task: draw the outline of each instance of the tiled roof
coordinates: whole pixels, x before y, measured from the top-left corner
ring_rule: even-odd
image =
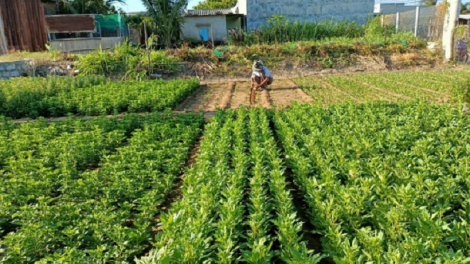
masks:
[[[209,16],[222,15],[226,15],[235,14],[233,10],[230,8],[226,8],[228,9],[215,9],[205,10],[201,9],[195,10],[187,10],[186,16]]]

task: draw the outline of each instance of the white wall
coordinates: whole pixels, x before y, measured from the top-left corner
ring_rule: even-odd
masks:
[[[286,16],[292,21],[298,20],[314,22],[333,18],[334,20],[339,21],[346,19],[360,23],[365,23],[369,16],[373,14],[374,6],[374,0],[239,0],[239,9],[241,13],[246,7],[247,23],[248,30],[260,27],[261,25],[266,24],[266,20],[274,15],[282,15]]]
[[[379,14],[395,14],[398,12],[404,12],[414,10],[416,10],[416,6],[405,6],[404,3],[399,3],[393,4],[395,3],[389,3],[385,4],[376,4],[374,11],[374,13]]]
[[[225,16],[196,16],[192,17],[186,17],[185,20],[186,20],[182,28],[182,33],[184,38],[191,38],[200,39],[199,34],[199,30],[198,25],[211,25],[213,33],[214,41],[225,41],[227,37],[227,31],[226,20]],[[209,32],[209,40],[210,38],[210,30]]]
[[[50,42],[54,48],[63,52],[87,52],[95,50],[100,48],[104,49],[108,49],[112,48],[117,45],[123,43],[124,39],[123,37],[107,37],[105,38],[86,38],[66,39],[52,40]]]

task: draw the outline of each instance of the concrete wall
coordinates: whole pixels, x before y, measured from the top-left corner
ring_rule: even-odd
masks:
[[[283,15],[292,21],[298,20],[311,22],[325,20],[332,18],[337,21],[341,21],[347,19],[351,21],[356,21],[361,24],[366,22],[369,15],[373,15],[374,5],[374,0],[311,0],[307,1],[303,0],[239,0],[239,9],[242,14],[246,8],[247,22],[247,26],[248,30],[258,28],[262,25],[266,24],[266,20],[274,15]]]
[[[409,11],[416,10],[416,6],[407,6],[406,7],[404,3],[389,3],[385,4],[376,4],[374,8],[374,13],[377,14],[395,14],[398,12],[405,12]]]
[[[199,34],[199,28],[209,26],[209,35],[210,33],[210,26],[212,26],[214,41],[225,41],[227,37],[227,29],[226,20],[225,16],[195,16],[193,17],[186,17],[186,20],[182,28],[182,34],[184,38],[191,38],[200,39]],[[210,39],[210,34],[208,38]]]
[[[54,48],[63,52],[69,52],[73,53],[88,52],[101,48],[104,49],[108,49],[112,48],[117,45],[123,43],[124,39],[123,37],[109,37],[105,38],[86,38],[66,39],[52,40],[50,42]]]
[[[5,62],[0,62],[0,79],[8,79],[12,77],[18,77],[28,73],[29,66],[30,60],[23,60],[25,61]]]

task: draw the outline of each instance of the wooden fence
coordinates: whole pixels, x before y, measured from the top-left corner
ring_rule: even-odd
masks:
[[[45,45],[48,41],[47,37],[46,24],[43,5],[39,0],[0,0],[0,9],[3,25],[3,37],[0,35],[0,41],[4,38],[5,39],[10,52],[21,51],[41,51],[45,50]],[[2,31],[0,28],[0,33],[1,35]]]

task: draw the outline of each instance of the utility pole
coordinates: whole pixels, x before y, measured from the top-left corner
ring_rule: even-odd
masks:
[[[443,37],[442,41],[445,54],[445,59],[448,61],[452,59],[453,43],[453,31],[458,22],[458,16],[460,12],[460,8],[461,2],[460,0],[447,0],[443,3],[445,3],[447,8],[445,17],[444,22]]]

